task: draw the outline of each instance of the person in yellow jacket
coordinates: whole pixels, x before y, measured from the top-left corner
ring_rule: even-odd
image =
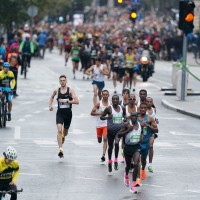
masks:
[[[17,190],[16,182],[18,178],[19,174],[19,165],[17,160],[17,152],[12,146],[8,146],[6,152],[3,153],[4,157],[0,157],[0,191],[4,191]],[[11,200],[17,200],[17,193],[11,193]],[[0,200],[1,198],[1,193],[0,195]]]
[[[2,91],[6,91],[8,95],[7,94],[8,106],[8,121],[11,121],[11,117],[12,103],[12,97],[13,95],[11,94],[11,90],[13,90],[15,86],[16,83],[13,72],[9,70],[10,68],[10,64],[8,62],[4,62],[3,65],[3,70],[0,71],[0,97],[1,99]]]

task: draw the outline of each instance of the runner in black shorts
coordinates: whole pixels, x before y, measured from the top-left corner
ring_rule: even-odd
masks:
[[[55,90],[50,98],[49,107],[50,111],[54,110],[52,104],[55,96],[57,95],[58,109],[56,115],[56,121],[58,133],[57,135],[57,139],[59,148],[59,152],[58,156],[61,157],[63,157],[63,151],[62,144],[64,143],[65,137],[66,136],[67,136],[69,128],[71,123],[72,115],[72,104],[79,104],[78,98],[77,97],[73,89],[68,87],[67,88],[66,82],[67,84],[67,79],[65,75],[61,75],[59,79],[61,86],[61,87]]]

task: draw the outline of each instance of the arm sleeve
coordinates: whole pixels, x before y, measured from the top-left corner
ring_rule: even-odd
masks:
[[[19,52],[21,53],[24,45],[24,41],[22,41],[20,45]]]
[[[12,182],[16,183],[17,180],[19,176],[19,165],[16,169],[15,171],[14,169],[13,177],[12,178]],[[17,164],[18,166],[18,163]]]
[[[10,77],[11,79],[11,89],[13,90],[15,86],[16,83],[13,72],[12,72]]]

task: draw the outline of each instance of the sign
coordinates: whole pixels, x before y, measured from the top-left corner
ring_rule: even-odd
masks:
[[[27,14],[31,17],[35,17],[38,13],[38,7],[33,5],[29,6],[29,7],[27,11]]]

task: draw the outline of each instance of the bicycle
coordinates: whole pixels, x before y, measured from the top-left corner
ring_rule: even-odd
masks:
[[[27,74],[27,69],[29,64],[28,63],[28,56],[30,56],[30,54],[28,53],[23,53],[23,55],[22,55],[24,58],[23,66],[22,71],[22,75],[24,71],[24,77],[26,80]]]
[[[7,109],[8,111],[7,102],[8,96],[10,92],[5,91],[3,88],[0,88],[0,92],[2,93],[0,101],[0,126],[1,128],[6,127],[7,115]]]
[[[5,194],[9,194],[10,195],[12,193],[18,193],[23,192],[23,191],[22,187],[20,190],[14,190],[4,191],[0,191],[0,194],[2,194],[2,196],[0,200],[9,200],[8,196]]]

